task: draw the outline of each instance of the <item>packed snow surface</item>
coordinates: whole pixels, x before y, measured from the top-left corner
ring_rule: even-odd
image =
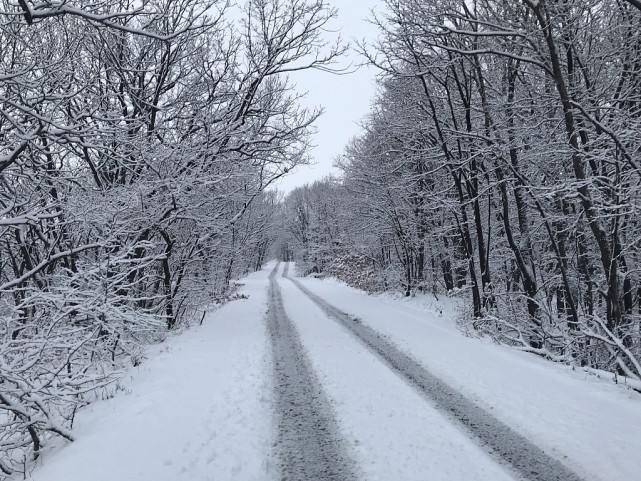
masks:
[[[329,395],[334,401],[338,419],[343,428],[343,435],[351,445],[355,457],[362,469],[364,480],[391,480],[400,479],[408,481],[483,480],[505,481],[514,479],[452,423],[426,402],[421,396],[365,349],[361,348],[347,332],[329,319],[308,298],[301,298],[300,291],[287,280],[281,282],[286,309],[304,339],[314,366],[319,373]]]
[[[495,456],[495,459],[526,479],[533,481],[584,481],[579,476],[558,460],[546,453],[506,424],[497,419],[490,411],[482,408],[433,374],[424,366],[384,337],[352,315],[342,312],[307,289],[294,279],[289,279],[303,292],[331,319],[335,321],[364,346],[381,362],[400,378],[425,397],[429,404],[447,416],[450,421],[483,445],[485,450]]]
[[[455,326],[454,320],[459,314],[456,300],[447,298],[419,297],[412,299],[394,299],[388,296],[371,296],[331,279],[297,279],[311,291],[340,309],[356,316],[364,323],[384,335],[450,385],[542,448],[547,453],[558,459],[587,480],[612,481],[636,481],[641,479],[638,460],[641,449],[641,395],[609,379],[601,379],[589,373],[547,361],[536,356],[483,340],[465,337]]]
[[[275,453],[278,458],[282,479],[295,480],[349,481],[356,478],[353,463],[338,430],[331,405],[311,365],[307,354],[297,330],[284,309],[282,297],[277,279],[278,269],[274,269],[270,277],[270,305],[268,315],[268,329],[272,346],[274,366],[275,414],[277,421],[277,442]]]
[[[132,368],[122,383],[124,389],[113,398],[95,403],[79,412],[74,423],[75,442],[48,451],[29,479],[33,481],[176,481],[281,480],[288,462],[300,455],[294,443],[279,446],[299,424],[283,422],[284,400],[294,392],[293,402],[321,406],[322,416],[309,418],[321,434],[319,440],[333,439],[341,445],[340,455],[350,468],[344,476],[364,480],[505,481],[519,478],[482,445],[356,339],[289,280],[280,276],[287,267],[293,277],[293,266],[279,265],[270,284],[271,265],[241,281],[248,298],[234,301],[206,316],[203,324],[150,349],[142,365]],[[366,294],[332,280],[298,279],[306,288],[335,307],[354,316],[379,333],[465,397],[500,420],[587,481],[638,481],[638,454],[641,448],[641,396],[624,386],[502,346],[466,337],[453,326],[457,311],[456,300],[423,297],[406,300]],[[291,392],[274,367],[274,332],[294,354],[281,356],[281,372],[301,371],[311,387],[298,386]]]

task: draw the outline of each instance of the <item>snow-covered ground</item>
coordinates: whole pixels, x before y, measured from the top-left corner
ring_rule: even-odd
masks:
[[[269,372],[270,358],[263,321],[267,306],[267,278],[269,268],[242,281],[245,285],[240,292],[249,294],[249,299],[233,301],[206,317],[203,324],[150,349],[147,360],[132,370],[124,381],[125,391],[108,400],[95,403],[77,414],[75,425],[76,441],[44,456],[43,464],[32,473],[32,481],[183,481],[263,480],[273,478],[274,465],[269,455],[272,443],[271,390]]]
[[[641,395],[625,387],[584,372],[550,362],[537,357],[486,341],[464,337],[454,326],[457,303],[447,298],[437,301],[432,297],[407,301],[386,296],[371,296],[331,279],[322,280],[306,278],[299,280],[309,289],[337,307],[358,317],[365,323],[385,335],[424,364],[433,373],[533,441],[539,446],[587,479],[605,481],[633,481],[641,479],[638,462],[641,449]]]
[[[333,400],[338,423],[343,429],[343,436],[352,449],[365,480],[443,481],[452,480],[478,480],[506,481],[514,479],[461,431],[420,396],[417,392],[360,345],[343,329],[328,318],[288,280],[280,280],[287,313],[294,321],[329,397]]]
[[[130,481],[278,480],[278,461],[274,455],[275,432],[271,350],[266,325],[270,265],[241,281],[250,299],[233,301],[207,316],[203,325],[151,348],[143,365],[132,369],[123,382],[125,390],[109,400],[97,402],[77,414],[74,431],[78,441],[47,452],[30,481]],[[432,372],[589,481],[639,481],[638,456],[641,449],[641,395],[619,385],[511,349],[463,336],[454,326],[457,303],[450,299],[395,300],[385,296],[370,296],[333,280],[299,279],[308,289],[385,335],[420,361]],[[364,480],[505,481],[515,478],[462,429],[458,427],[309,300],[291,281],[278,277],[285,310],[299,334],[312,366],[333,406],[333,413],[348,450]]]

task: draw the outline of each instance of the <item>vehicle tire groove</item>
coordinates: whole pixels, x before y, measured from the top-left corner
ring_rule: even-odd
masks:
[[[357,318],[337,308],[312,292],[295,279],[286,277],[295,285],[323,311],[330,318],[342,326],[394,372],[432,402],[434,406],[455,421],[478,440],[488,453],[511,468],[516,474],[529,481],[585,481],[581,477],[556,459],[546,453],[531,441],[488,412],[432,373],[417,361],[375,330],[365,325]]]
[[[278,268],[278,264],[269,276],[269,305],[267,321],[273,356],[275,401],[277,425],[277,442],[276,446],[280,467],[280,479],[284,481],[350,481],[358,479],[354,464],[348,455],[338,431],[332,408],[312,368],[295,326],[285,313],[281,292],[275,278]]]

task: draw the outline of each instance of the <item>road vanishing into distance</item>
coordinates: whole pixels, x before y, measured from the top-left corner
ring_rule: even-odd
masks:
[[[391,372],[399,384],[408,385],[424,399],[425,406],[440,411],[457,428],[464,432],[493,459],[518,479],[533,481],[583,481],[581,477],[516,431],[436,376],[389,340],[351,315],[344,312],[315,294],[295,278],[289,276],[289,263],[275,265],[269,277],[269,297],[268,328],[273,354],[278,432],[276,443],[283,480],[322,480],[343,481],[363,479],[340,434],[332,406],[314,370],[295,322],[286,311],[281,290],[283,284],[294,287],[296,299],[291,293],[287,299],[293,304],[312,303],[322,311],[328,327],[338,326],[348,334],[355,349],[364,349],[373,357],[371,369],[362,376],[376,376],[376,370]]]
[[[144,361],[128,370],[114,394],[78,410],[74,419],[75,442],[48,445],[40,464],[25,476],[28,481],[589,481],[639,481],[637,456],[641,446],[636,428],[641,424],[640,394],[619,383],[512,348],[464,334],[457,323],[463,305],[456,297],[369,295],[333,279],[300,277],[294,263],[274,262],[238,281],[238,298],[206,313],[203,322],[148,348]]]

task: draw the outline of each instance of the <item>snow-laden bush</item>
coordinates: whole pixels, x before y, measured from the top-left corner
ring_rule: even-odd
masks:
[[[342,254],[333,259],[327,270],[327,274],[336,277],[351,286],[365,291],[370,293],[383,291],[383,286],[381,280],[373,268],[371,260],[364,255],[354,254]]]

